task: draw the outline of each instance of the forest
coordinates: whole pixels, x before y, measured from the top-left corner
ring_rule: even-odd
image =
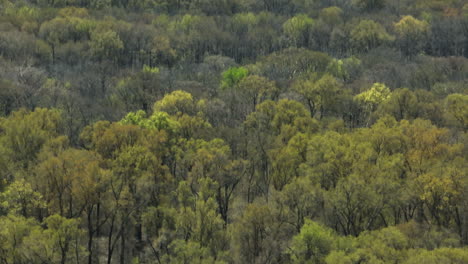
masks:
[[[332,264],[468,264],[468,5],[466,0],[0,0],[0,264]]]

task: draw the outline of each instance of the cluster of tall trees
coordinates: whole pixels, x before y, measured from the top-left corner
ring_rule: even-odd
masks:
[[[461,1],[358,0],[354,1],[248,0],[222,1],[216,0],[42,0],[26,1],[0,0],[0,264],[45,263],[194,263],[205,264],[238,263],[406,263],[468,263],[468,88],[468,5]]]

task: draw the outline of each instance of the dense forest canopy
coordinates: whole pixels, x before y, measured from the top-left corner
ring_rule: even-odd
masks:
[[[0,0],[0,264],[136,263],[217,264],[265,263],[388,264],[468,264],[468,2],[457,0]]]

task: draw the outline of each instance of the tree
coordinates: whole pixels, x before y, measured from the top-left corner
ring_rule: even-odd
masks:
[[[205,181],[210,178],[218,184],[215,190],[215,196],[218,207],[218,211],[225,223],[228,223],[228,214],[235,190],[245,175],[247,166],[246,161],[240,159],[235,161],[232,157],[230,148],[222,139],[214,139],[208,142],[200,140],[198,141],[189,141],[188,144],[194,144],[193,149],[186,150],[185,159],[180,163],[185,163],[188,168],[188,176],[192,185],[197,185],[199,181]]]
[[[56,215],[52,215],[43,221],[47,225],[47,229],[34,229],[28,237],[24,239],[25,254],[29,263],[42,263],[44,262],[59,263],[63,264],[83,261],[86,255],[86,251],[82,245],[82,238],[83,232],[78,228],[79,221],[76,219],[69,219]]]
[[[45,143],[59,134],[62,129],[62,119],[59,111],[40,108],[37,108],[32,112],[22,109],[15,112],[6,119],[2,120],[0,124],[2,128],[2,132],[0,138],[1,143],[6,149],[9,159],[13,162],[20,168],[26,168],[31,163],[35,162],[38,154]]]
[[[314,20],[306,15],[301,14],[291,18],[283,24],[283,30],[286,35],[293,45],[297,47],[308,47],[310,40],[311,36],[310,36],[312,28],[315,25]]]
[[[454,215],[458,223],[465,222],[455,213],[458,202],[463,200],[461,196],[464,192],[462,187],[465,183],[463,179],[463,169],[455,163],[449,163],[450,165],[444,168],[439,169],[435,168],[417,178],[417,182],[421,189],[420,198],[426,205],[430,214],[437,224],[439,226],[445,226],[449,228],[452,215]],[[463,229],[459,225],[459,231]],[[459,235],[464,236],[463,231]]]
[[[299,133],[307,134],[316,132],[318,129],[318,122],[309,116],[305,107],[300,103],[293,100],[283,99],[276,103],[272,101],[266,101],[257,106],[257,111],[250,114],[244,123],[245,128],[249,135],[246,150],[252,170],[249,179],[248,196],[248,200],[251,201],[251,190],[253,186],[268,199],[268,193],[273,174],[275,174],[276,187],[280,189],[295,175],[294,166],[297,162],[290,153],[301,152],[299,147],[292,143],[291,148],[286,151],[279,149],[283,147]],[[272,162],[275,162],[276,170],[272,170]],[[293,169],[285,175],[281,173],[289,169]],[[285,160],[273,160],[277,158]]]
[[[307,219],[301,229],[300,233],[293,238],[289,252],[291,256],[293,263],[323,263],[324,259],[329,253],[333,248],[334,241],[335,237],[332,230],[322,226],[319,224],[308,219]]]
[[[385,5],[386,0],[355,0],[355,3],[358,7],[363,9],[369,11],[376,9],[380,9],[384,7]]]
[[[196,105],[191,94],[187,92],[181,91],[175,91],[169,94],[168,94],[154,104],[154,111],[160,111],[165,112],[171,115],[180,115],[184,114],[193,115],[196,113]]]
[[[468,95],[458,94],[450,94],[446,99],[448,108],[448,112],[451,117],[456,120],[456,121],[460,127],[466,130],[468,127]]]
[[[65,42],[70,39],[71,35],[72,27],[68,20],[66,18],[58,17],[43,23],[42,24],[39,30],[39,35],[50,45],[52,52],[52,63],[55,62],[57,46]]]
[[[295,231],[299,233],[304,224],[307,219],[313,219],[322,215],[323,211],[323,204],[324,200],[323,193],[319,186],[311,182],[310,178],[304,177],[299,177],[292,180],[292,182],[284,186],[281,192],[276,192],[274,199],[276,208],[279,208],[280,214],[284,217],[283,221],[293,227]]]
[[[364,111],[370,118],[370,114],[374,112],[380,104],[390,99],[391,92],[389,88],[385,84],[379,83],[374,83],[372,87],[368,90],[361,93],[355,96],[354,99],[360,104]],[[368,119],[366,126],[370,121]]]
[[[221,260],[213,258],[210,253],[209,249],[201,246],[199,243],[192,241],[179,240],[175,240],[170,246],[170,250],[173,252],[171,256],[167,255],[161,260],[167,261],[168,263],[183,264],[191,263],[198,264],[223,264],[228,263]]]
[[[256,75],[250,75],[245,77],[244,77],[235,85],[225,91],[227,98],[224,100],[231,106],[229,106],[232,115],[231,119],[241,120],[245,119],[246,116],[255,110],[257,105],[263,101],[269,99],[275,99],[278,93],[278,89],[274,83],[266,78]]]
[[[88,202],[94,204],[97,202],[89,196],[99,195],[99,183],[102,171],[99,167],[100,158],[94,153],[83,150],[68,149],[55,155],[51,154],[45,155],[44,160],[37,167],[38,185],[44,197],[48,204],[48,208],[51,212],[60,214],[62,216],[71,218],[80,216],[85,208],[89,206]]]
[[[372,20],[361,20],[359,24],[354,27],[351,32],[351,42],[353,46],[356,50],[361,51],[367,52],[372,49],[384,44],[393,40],[393,37],[387,33],[384,27],[380,24]]]
[[[343,10],[340,8],[336,6],[333,6],[322,9],[319,16],[321,20],[323,20],[326,24],[334,26],[340,25],[343,21]]]
[[[17,87],[12,83],[8,81],[1,79],[0,82],[0,112],[1,116],[5,116],[9,115],[12,111],[18,107],[19,107],[17,99],[18,98],[20,97],[20,92],[18,87]]]
[[[168,113],[164,112],[159,112],[155,111],[151,116],[147,117],[147,115],[144,110],[140,110],[136,112],[131,112],[126,115],[120,122],[121,124],[128,125],[136,125],[148,129],[152,129],[163,130],[170,134],[175,134],[180,127],[180,123],[170,117]]]
[[[190,93],[178,90],[168,94],[154,104],[153,110],[156,112],[165,112],[169,114],[173,120],[177,121],[179,125],[178,130],[180,136],[187,138],[192,138],[190,137],[199,138],[205,136],[207,131],[212,126],[205,118],[202,110],[206,102],[203,100],[196,102]]]
[[[368,111],[372,112],[378,105],[385,101],[389,99],[391,93],[389,88],[384,85],[386,84],[378,83],[374,83],[374,85],[368,90],[357,95],[355,96],[356,100],[360,101]]]
[[[339,59],[333,59],[327,67],[327,72],[333,75],[334,77],[343,81],[346,83],[349,83],[359,78],[362,71],[362,62],[356,57],[349,57],[351,58]]]
[[[141,110],[149,112],[153,103],[155,102],[157,98],[162,97],[163,90],[160,84],[160,69],[156,67],[150,67],[145,65],[140,73],[139,72],[130,77],[125,78],[119,81],[111,96],[111,100],[118,104],[124,105],[124,108],[126,112],[130,111]]]
[[[45,208],[45,204],[42,198],[41,194],[33,190],[31,184],[27,182],[23,179],[24,180],[18,180],[10,184],[3,193],[0,193],[0,208],[9,213],[13,214],[17,214],[26,217],[34,216],[37,212],[36,210]]]
[[[276,190],[282,190],[285,185],[291,182],[294,178],[298,176],[297,169],[301,162],[298,151],[293,148],[285,147],[278,150],[272,150],[269,152],[272,163],[272,184]]]
[[[233,249],[236,255],[239,256],[238,263],[254,263],[266,258],[271,253],[267,244],[269,242],[270,228],[272,218],[270,210],[265,206],[250,204],[245,209],[241,218],[235,223],[233,231],[234,231],[233,238]]]
[[[293,79],[301,78],[315,72],[319,74],[324,73],[331,60],[330,56],[324,53],[313,51],[303,48],[289,48],[276,52],[272,53],[259,60],[256,64],[261,75],[265,76],[269,79],[275,81],[279,87],[287,87]]]
[[[407,56],[411,57],[416,54],[423,49],[427,39],[427,35],[429,31],[429,24],[425,21],[418,20],[411,16],[404,16],[400,21],[394,24],[394,27],[397,34],[397,40],[400,46],[401,51]]]
[[[24,246],[24,242],[30,234],[40,229],[38,222],[31,218],[26,218],[13,214],[8,214],[8,215],[0,217],[0,263],[15,263],[28,262],[34,260],[33,258],[28,259],[27,254],[31,254]]]
[[[91,41],[90,45],[91,51],[94,57],[101,61],[108,59],[115,62],[118,58],[120,54],[124,47],[124,45],[117,32],[111,30],[103,31],[97,30],[91,31]]]
[[[366,263],[397,263],[401,262],[406,258],[405,251],[408,247],[408,238],[395,227],[390,227],[372,231],[367,231],[361,234],[353,244],[358,248],[349,256],[353,259],[358,262],[360,261]]]
[[[423,250],[415,250],[411,251],[407,260],[402,263],[406,264],[410,264],[423,263],[434,264],[463,263],[468,261],[468,255],[464,249],[453,248],[441,248],[433,251]]]
[[[232,88],[236,86],[241,80],[248,76],[248,70],[244,67],[232,67],[222,73],[221,88],[224,89]]]
[[[296,84],[294,89],[305,98],[308,108],[312,117],[314,116],[318,110],[320,112],[319,119],[322,119],[325,114],[327,110],[331,110],[332,107],[336,102],[342,92],[341,84],[334,78],[330,74],[326,74],[319,79],[315,81],[300,81]]]
[[[387,113],[393,115],[397,120],[406,119],[413,119],[417,117],[418,109],[418,105],[417,98],[413,92],[407,88],[403,88],[401,89],[397,89],[392,92],[389,98],[382,103],[377,111],[381,114]]]

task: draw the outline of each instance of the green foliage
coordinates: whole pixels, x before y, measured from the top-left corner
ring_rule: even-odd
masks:
[[[343,21],[343,11],[340,7],[334,6],[333,6],[322,9],[319,16],[321,20],[322,20],[326,23],[332,25],[338,25],[342,23]]]
[[[359,94],[355,97],[357,101],[361,101],[364,105],[369,105],[369,107],[374,108],[383,102],[389,99],[390,97],[390,89],[383,84],[381,83],[375,83],[370,89],[364,92]]]
[[[101,60],[108,59],[115,60],[119,54],[120,51],[124,48],[124,44],[118,35],[115,31],[110,30],[103,32],[95,30],[95,31],[91,32],[91,41],[90,46],[92,54],[97,58]]]
[[[333,248],[335,236],[333,233],[333,231],[317,223],[310,220],[306,220],[304,225],[301,230],[299,234],[293,237],[290,252],[291,258],[294,263],[323,263],[324,258],[326,257]]]
[[[177,130],[180,125],[177,121],[172,119],[166,112],[155,112],[147,118],[146,113],[142,110],[135,112],[130,112],[119,122],[126,125],[136,125],[145,128],[152,129],[165,130],[169,132],[173,132],[177,131]]]
[[[29,162],[34,162],[42,146],[50,139],[56,136],[61,132],[62,120],[60,112],[56,110],[51,110],[38,108],[33,113],[23,109],[13,113],[10,117],[1,121],[2,133],[0,139],[1,145],[5,147],[6,154],[9,159],[20,167],[26,167]]]
[[[24,245],[27,249],[26,254],[27,258],[32,262],[29,263],[40,263],[46,261],[50,261],[54,263],[69,263],[73,261],[82,261],[86,256],[86,252],[80,245],[80,240],[83,233],[78,226],[78,220],[74,219],[67,219],[58,215],[53,215],[44,220],[44,221],[47,226],[47,229],[34,229],[28,237],[24,239]]]
[[[318,110],[320,114],[320,119],[325,115],[325,111],[329,110],[336,102],[339,97],[343,92],[341,88],[342,85],[332,76],[327,74],[315,81],[301,81],[295,85],[295,90],[305,98],[309,107],[310,113],[313,117]]]
[[[241,218],[237,222],[233,230],[232,229],[235,249],[240,258],[238,262],[245,262],[254,263],[268,256],[270,252],[269,252],[268,242],[273,242],[268,240],[270,233],[270,227],[272,219],[270,210],[265,206],[261,206],[253,204],[247,206]]]
[[[379,105],[389,100],[391,96],[391,92],[389,88],[385,84],[379,83],[374,83],[372,87],[368,90],[361,93],[355,96],[354,98],[363,109],[365,114],[369,115],[376,110]]]
[[[354,3],[359,7],[367,11],[375,9],[379,9],[383,7],[384,7],[386,0],[355,0]]]
[[[27,217],[34,214],[34,210],[41,209],[46,207],[46,205],[41,194],[33,190],[31,184],[23,180],[17,180],[9,185],[3,193],[0,193],[0,208],[4,211],[13,214],[21,215]]]
[[[359,51],[368,51],[373,48],[377,47],[388,42],[391,42],[394,38],[386,32],[385,28],[380,24],[372,20],[361,20],[359,24],[354,27],[351,32],[351,41],[354,48]]]
[[[380,108],[378,112],[382,112],[384,113],[393,115],[397,120],[406,119],[412,119],[416,117],[418,109],[417,110],[418,105],[417,98],[413,92],[407,88],[403,88],[401,89],[397,89],[392,92],[389,98],[382,103],[379,108]]]
[[[433,251],[421,250],[415,250],[410,252],[410,257],[406,261],[401,263],[409,264],[416,263],[426,263],[430,264],[434,263],[442,263],[440,264],[449,263],[464,263],[468,261],[468,255],[464,249],[440,248],[442,249],[437,249]]]
[[[27,240],[31,233],[37,231],[39,228],[38,222],[31,218],[27,219],[21,216],[14,215],[10,214],[10,215],[0,217],[0,250],[2,257],[1,259],[6,263],[11,262],[24,262],[31,261],[34,259],[28,259],[27,254],[29,254],[28,248],[24,248],[24,241]]]
[[[220,260],[216,260],[211,256],[208,248],[201,247],[199,243],[190,241],[189,242],[182,240],[176,240],[170,245],[170,249],[174,252],[173,256],[164,258],[164,260],[171,263],[182,264],[188,263],[205,264],[222,264],[226,262]]]
[[[222,73],[222,77],[221,86],[222,89],[226,89],[235,87],[239,82],[247,76],[249,72],[248,71],[245,67],[232,67]]]
[[[308,45],[311,30],[314,25],[314,20],[306,15],[301,14],[291,18],[283,24],[283,30],[287,37],[292,41],[293,45],[298,46]]]
[[[147,65],[144,65],[143,68],[143,73],[145,73],[156,74],[160,72],[160,69],[157,67],[151,67]]]
[[[468,95],[458,94],[452,94],[447,97],[448,114],[449,113],[453,119],[455,119],[459,126],[460,126],[466,130],[468,127]]]
[[[418,20],[411,16],[404,16],[399,22],[395,23],[394,27],[397,34],[400,45],[403,53],[409,56],[413,55],[420,51],[423,47],[425,40],[426,42],[427,35],[429,31],[429,24],[425,21]]]
[[[362,68],[362,62],[356,57],[352,57],[344,59],[333,59],[327,67],[327,71],[335,77],[344,81],[347,82],[357,79],[360,72]]]
[[[183,91],[175,91],[170,94],[166,95],[162,100],[158,101],[154,104],[154,108],[153,108],[155,112],[159,111],[166,112],[171,115],[177,115],[185,113],[188,114],[194,114],[196,110],[196,106],[191,94]]]

